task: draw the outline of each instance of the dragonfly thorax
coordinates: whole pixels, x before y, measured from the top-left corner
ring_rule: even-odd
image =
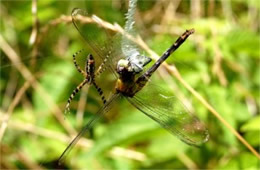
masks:
[[[143,71],[144,66],[148,64],[151,60],[152,59],[144,55],[142,55],[138,52],[133,52],[128,58],[130,62],[130,64],[135,73],[139,73]]]
[[[136,93],[135,77],[136,73],[132,67],[130,61],[124,59],[120,59],[122,60],[119,60],[117,66],[117,70],[116,70],[119,75],[119,79],[117,80],[116,87],[116,91],[123,94],[123,95],[131,97]]]

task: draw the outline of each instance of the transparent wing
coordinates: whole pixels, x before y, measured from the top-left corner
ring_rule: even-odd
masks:
[[[84,136],[87,132],[94,124],[97,121],[106,113],[110,110],[113,104],[118,99],[120,95],[118,94],[113,94],[115,95],[111,96],[107,102],[95,115],[85,126],[72,141],[67,147],[62,154],[59,159],[59,164],[62,164],[67,156],[71,150],[79,140],[82,136]]]
[[[112,72],[117,76],[115,72],[115,63],[112,62],[112,58],[119,56],[120,56],[119,52],[120,54],[119,48],[114,47],[116,46],[115,41],[113,41],[113,37],[115,33],[112,32],[102,27],[97,23],[99,22],[94,22],[95,19],[95,21],[99,21],[97,18],[90,15],[84,10],[82,9],[77,8],[73,9],[71,14],[73,23],[76,28],[87,43],[98,65],[102,64],[106,59],[106,65],[107,63],[110,70]]]
[[[127,33],[131,35],[136,36],[135,23],[134,19],[134,15],[136,10],[136,1],[138,0],[131,0],[133,1],[129,1],[129,6],[128,11],[126,15],[126,21],[125,26],[124,28]],[[139,50],[135,44],[130,40],[127,37],[123,36],[122,39],[122,43],[121,41],[122,46],[122,50],[125,55],[126,53],[126,56],[130,56],[134,53],[139,53]]]
[[[142,50],[140,50],[140,48],[126,36],[122,35],[122,39],[121,44],[123,54],[134,64],[133,66],[136,71],[136,72],[140,72],[147,63],[151,61],[151,59],[142,54],[141,55]],[[126,33],[127,33],[135,37],[137,35],[135,27],[135,22],[134,17],[136,10],[137,0],[132,0],[130,1],[129,2],[129,6],[128,11],[126,15],[126,21],[124,29],[125,29]]]
[[[200,122],[198,118],[191,114],[187,109],[172,93],[165,90],[161,89],[157,86],[153,85],[149,83],[139,92],[132,98],[127,98],[129,102],[149,117],[156,121],[163,127],[183,141],[188,144],[197,146],[207,141],[209,137],[208,131],[205,127],[202,122]]]

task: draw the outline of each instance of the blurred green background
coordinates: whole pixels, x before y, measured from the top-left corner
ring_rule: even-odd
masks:
[[[86,46],[70,19],[70,14],[73,8],[80,7],[112,23],[116,22],[124,27],[128,4],[128,0],[104,1],[57,1],[51,0],[39,1],[33,5],[34,1],[12,1],[4,0],[0,1],[1,60],[0,99],[1,169],[52,169],[56,168],[89,169],[260,169],[259,159],[248,150],[234,135],[231,130],[227,128],[172,76],[163,69],[153,77],[153,83],[174,90],[182,102],[204,122],[210,133],[210,140],[199,148],[186,145],[173,136],[124,100],[118,102],[111,112],[101,119],[77,145],[68,156],[63,165],[58,166],[57,160],[72,138],[97,111],[102,105],[97,92],[92,87],[83,89],[71,103],[71,113],[65,117],[63,113],[67,100],[72,91],[83,79],[73,66],[72,54]],[[196,32],[167,60],[167,64],[174,64],[180,72],[182,77],[218,111],[221,116],[245,138],[251,146],[259,152],[260,136],[259,96],[260,76],[260,57],[259,14],[260,4],[258,0],[159,0],[157,1],[139,1],[136,17],[136,24],[138,32],[151,49],[160,55],[187,29],[194,28]],[[78,61],[82,67],[85,61],[85,57],[80,57]],[[113,85],[108,84],[106,91],[112,91]],[[32,6],[37,7],[36,13],[32,12]],[[10,56],[16,58],[10,62]]]

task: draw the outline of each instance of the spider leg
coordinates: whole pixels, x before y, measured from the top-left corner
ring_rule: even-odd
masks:
[[[86,76],[86,74],[80,67],[77,63],[76,60],[76,56],[82,52],[83,50],[84,49],[80,50],[77,52],[73,54],[73,62],[75,66],[79,73],[80,73],[84,76]]]
[[[67,104],[65,110],[65,114],[70,112],[70,104],[72,100],[75,96],[82,88],[85,84],[89,82],[88,78],[87,80],[86,78],[84,81],[79,84],[76,88],[77,89],[74,89],[67,102]]]
[[[105,65],[108,60],[109,56],[110,58],[111,50],[107,56],[106,56],[101,64],[97,70],[95,75],[98,76],[106,70],[106,69]]]
[[[107,101],[106,100],[103,93],[102,89],[97,85],[95,81],[94,80],[93,84],[96,89],[101,97],[103,104],[106,104]]]
[[[82,136],[84,136],[87,132],[95,123],[96,122],[97,122],[106,112],[107,114],[112,107],[114,103],[115,105],[115,101],[121,97],[119,93],[118,93],[116,94],[115,94],[111,97],[109,99],[105,105],[100,109],[99,110],[95,115],[83,128],[78,134],[67,147],[64,151],[60,157],[58,161],[60,166],[64,161],[66,157]]]

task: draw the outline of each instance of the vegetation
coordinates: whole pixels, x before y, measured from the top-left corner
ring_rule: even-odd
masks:
[[[194,28],[195,32],[167,61],[168,65],[162,66],[152,78],[154,83],[175,92],[176,96],[207,126],[210,136],[210,140],[198,148],[185,144],[162,128],[155,122],[143,114],[125,100],[120,100],[104,118],[97,122],[87,135],[79,141],[62,165],[58,165],[57,160],[70,141],[102,106],[102,101],[93,87],[86,87],[76,96],[71,105],[71,113],[65,116],[63,112],[68,98],[72,91],[83,79],[73,65],[72,54],[83,48],[88,48],[71,22],[70,14],[73,8],[80,7],[112,24],[116,22],[123,27],[128,4],[128,0],[104,1],[16,1],[5,0],[0,2],[0,27],[1,73],[0,82],[1,98],[0,123],[1,169],[52,169],[56,168],[85,169],[219,169],[260,169],[259,157],[260,143],[260,117],[259,113],[260,105],[260,56],[259,15],[260,3],[256,0],[207,0],[139,1],[136,19],[137,31],[148,47],[160,56],[186,29]],[[107,77],[101,80],[107,95],[114,89],[108,74]],[[86,56],[79,56],[78,61],[84,67]],[[90,34],[96,34],[97,40],[100,34],[94,30]],[[178,72],[173,69],[173,65],[177,68]],[[150,50],[145,50],[148,55]]]

